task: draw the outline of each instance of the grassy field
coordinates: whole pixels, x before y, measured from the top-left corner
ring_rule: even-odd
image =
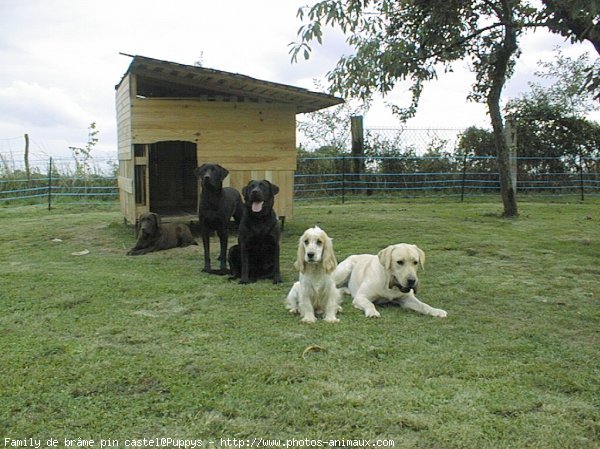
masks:
[[[392,439],[396,448],[593,448],[600,439],[600,199],[577,203],[520,203],[520,219],[502,220],[500,202],[457,203],[396,201],[297,204],[295,218],[287,222],[282,241],[282,286],[263,281],[246,286],[201,272],[202,247],[191,247],[129,258],[124,253],[134,242],[132,231],[124,227],[117,208],[0,209],[0,401],[0,448],[18,439],[90,439],[113,439],[122,446],[131,438],[240,439],[249,445],[256,438],[288,440],[321,439]],[[380,308],[382,319],[367,319],[345,298],[340,324],[303,325],[283,308],[283,299],[297,275],[292,268],[297,240],[305,228],[319,223],[333,238],[338,261],[353,253],[375,252],[393,242],[417,243],[427,254],[426,270],[421,273],[420,299],[449,313],[446,320],[423,316],[393,306]],[[87,249],[88,255],[71,255]]]

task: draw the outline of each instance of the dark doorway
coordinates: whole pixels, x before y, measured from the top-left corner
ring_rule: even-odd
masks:
[[[194,171],[197,165],[196,143],[181,141],[165,141],[150,145],[148,158],[149,166],[149,189],[150,211],[157,213],[162,216],[195,215],[197,206],[197,192],[198,186]]]

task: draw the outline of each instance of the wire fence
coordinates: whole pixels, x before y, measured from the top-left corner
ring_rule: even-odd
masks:
[[[343,200],[349,195],[399,195],[405,197],[434,197],[447,196],[458,197],[462,200],[468,196],[477,196],[500,192],[500,182],[495,156],[461,156],[423,157],[412,156],[408,157],[306,157],[298,159],[298,168],[295,176],[294,199],[299,200],[339,197]],[[600,158],[582,158],[575,163],[561,158],[517,158],[517,192],[526,194],[559,195],[576,195],[583,199],[588,195],[600,195]]]
[[[345,155],[340,157],[299,157],[294,182],[294,199],[298,201],[321,198],[340,199],[356,196],[452,197],[462,200],[469,197],[498,194],[501,188],[495,157],[471,156],[419,157],[365,157],[357,158]],[[11,176],[0,176],[0,208],[21,205],[45,205],[49,208],[66,204],[91,205],[119,201],[118,179],[114,176],[65,174],[58,173],[53,162],[48,162],[48,173],[43,174],[38,171],[29,177],[24,177],[20,171]],[[600,196],[600,158],[582,158],[570,161],[563,158],[517,158],[517,193],[553,196],[572,195],[584,200],[586,196]],[[354,172],[355,167],[360,167],[361,173]]]
[[[8,207],[18,205],[35,205],[44,204],[50,209],[54,206],[61,204],[73,204],[84,205],[103,204],[116,201],[119,197],[118,182],[116,176],[107,176],[103,174],[91,173],[83,173],[71,170],[62,170],[60,166],[51,158],[46,162],[47,172],[43,174],[40,165],[30,172],[20,169],[10,171],[4,170],[0,175],[0,206]]]

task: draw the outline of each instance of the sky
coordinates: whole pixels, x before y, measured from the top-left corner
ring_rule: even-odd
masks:
[[[302,24],[296,16],[297,9],[311,0],[169,0],[0,0],[0,156],[5,160],[22,158],[25,132],[30,136],[30,153],[32,158],[71,156],[70,146],[83,147],[87,141],[89,124],[97,123],[99,141],[93,152],[95,158],[117,157],[117,139],[114,97],[115,88],[132,60],[119,52],[193,65],[199,59],[205,67],[247,75],[256,78],[311,89],[315,88],[314,79],[323,79],[342,55],[351,51],[341,33],[331,30],[326,32],[323,45],[314,44],[311,58],[291,64],[288,44],[298,40],[297,31]],[[472,125],[489,128],[489,120],[484,105],[468,102],[466,98],[474,78],[465,63],[456,63],[453,73],[439,75],[439,79],[426,85],[416,117],[405,123],[408,128],[465,128]],[[504,92],[505,100],[527,91],[538,61],[553,58],[555,46],[562,46],[566,55],[575,57],[586,51],[595,56],[591,44],[570,44],[561,37],[540,30],[522,38],[523,53]],[[364,119],[366,127],[393,127],[401,125],[384,103],[408,103],[407,85],[400,85],[386,100],[376,99]],[[597,113],[591,119],[600,120]]]

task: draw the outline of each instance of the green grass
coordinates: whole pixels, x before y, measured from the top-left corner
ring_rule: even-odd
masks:
[[[202,247],[188,247],[137,257],[124,256],[135,240],[115,207],[0,210],[0,399],[0,447],[7,438],[108,438],[119,439],[163,437],[197,439],[239,438],[392,439],[401,448],[597,448],[600,437],[600,309],[600,200],[568,203],[521,202],[519,220],[502,220],[499,202],[352,201],[344,205],[321,202],[296,204],[295,218],[288,221],[282,238],[282,286],[263,281],[247,286],[202,273]],[[338,261],[353,253],[375,252],[393,242],[417,243],[427,254],[426,270],[421,273],[420,299],[450,313],[446,320],[423,316],[395,307],[381,307],[382,319],[367,319],[345,299],[340,324],[303,325],[283,308],[283,299],[297,275],[292,268],[297,240],[305,228],[319,223],[334,239]],[[86,248],[90,253],[82,257],[70,255]]]

